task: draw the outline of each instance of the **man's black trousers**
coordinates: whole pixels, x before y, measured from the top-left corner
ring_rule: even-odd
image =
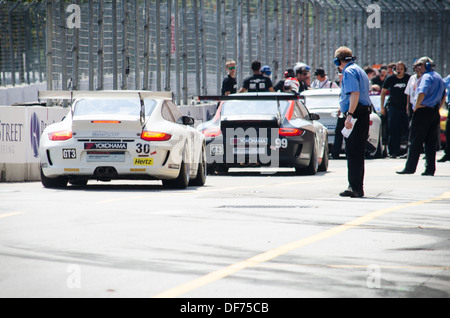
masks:
[[[414,112],[411,125],[410,140],[410,145],[408,157],[405,168],[408,172],[415,172],[416,170],[420,155],[423,148],[422,148],[425,143],[426,168],[426,172],[433,173],[435,172],[435,164],[439,123],[439,114],[436,108],[426,107],[418,109]]]
[[[368,139],[370,108],[367,106],[358,105],[358,106],[352,116],[357,119],[352,132],[346,141],[346,150],[348,173],[348,177],[349,187],[351,187],[353,191],[363,193],[364,174],[365,170],[364,164],[367,139]]]

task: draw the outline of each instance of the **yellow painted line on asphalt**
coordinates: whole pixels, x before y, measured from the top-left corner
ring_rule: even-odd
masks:
[[[192,191],[186,190],[177,192],[176,195],[184,195],[201,194],[215,192],[227,191],[231,191],[243,189],[254,189],[268,187],[275,187],[296,185],[303,184],[308,184],[326,182],[330,182],[335,181],[341,179],[335,178],[331,179],[326,179],[306,180],[293,182],[258,185],[257,186],[253,185],[243,186],[229,187],[225,188],[217,187],[212,189],[204,188],[199,189],[201,190]],[[107,200],[103,200],[96,203],[102,204],[113,203],[122,201],[143,199],[155,196],[161,197],[162,196],[170,196],[174,194],[174,191],[169,190],[167,191],[160,191],[147,194],[143,195],[128,197],[111,199]]]
[[[417,206],[440,200],[450,199],[450,191],[444,193],[439,197],[413,202],[406,204],[378,210],[372,212],[346,223],[303,239],[298,240],[268,251],[262,253],[243,261],[236,263],[203,276],[163,292],[153,297],[156,298],[170,298],[177,297],[191,291],[236,273],[247,268],[254,267],[260,264],[271,260],[275,258],[297,249],[331,237],[387,214],[396,211],[410,207]]]
[[[12,216],[24,214],[21,212],[11,212],[13,213],[0,214],[0,219],[3,218],[11,217]]]

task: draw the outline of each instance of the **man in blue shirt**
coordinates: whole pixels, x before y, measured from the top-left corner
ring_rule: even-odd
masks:
[[[411,174],[415,173],[423,145],[425,142],[425,155],[426,159],[425,170],[421,175],[433,176],[435,172],[436,150],[440,117],[439,112],[440,107],[445,101],[445,90],[444,83],[441,76],[433,70],[434,62],[428,57],[421,57],[415,64],[423,75],[421,77],[417,87],[417,98],[413,108],[413,116],[411,124],[410,145],[407,161],[404,170],[396,172],[399,174]]]
[[[354,58],[351,50],[346,47],[341,47],[336,50],[334,62],[343,73],[341,84],[340,107],[341,113],[346,114],[345,127],[353,130],[346,140],[346,150],[348,173],[348,179],[349,185],[348,189],[340,193],[340,196],[351,197],[364,197],[364,192],[363,187],[365,166],[364,166],[366,142],[368,137],[370,109],[371,101],[369,95],[369,80],[367,74],[361,67],[354,63]],[[356,122],[352,121],[356,118]]]

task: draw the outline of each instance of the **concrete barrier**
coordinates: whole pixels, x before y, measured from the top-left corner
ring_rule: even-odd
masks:
[[[47,86],[45,82],[44,83],[40,83],[28,85],[24,84],[22,85],[17,85],[13,87],[12,86],[0,87],[0,105],[8,106],[18,104],[36,101],[38,95],[38,91],[42,90],[46,90]]]
[[[67,114],[69,108],[55,107],[29,106],[0,106],[0,182],[35,181],[40,180],[40,175],[38,151],[41,136],[43,131],[48,125],[61,121],[63,117]]]

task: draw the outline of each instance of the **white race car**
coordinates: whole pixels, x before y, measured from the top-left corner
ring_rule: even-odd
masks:
[[[335,139],[335,129],[337,124],[337,120],[339,108],[339,102],[340,88],[336,88],[332,89],[312,89],[301,92],[301,96],[305,96],[305,104],[310,112],[317,113],[320,117],[320,121],[328,130],[330,149],[331,149]],[[383,149],[381,119],[379,115],[372,109],[370,116],[369,136],[366,145],[366,157],[371,158],[381,158]],[[344,149],[344,145],[342,145],[342,152]]]
[[[162,180],[164,187],[185,189],[188,185],[201,186],[205,184],[207,173],[206,169],[205,138],[199,131],[193,128],[194,121],[192,117],[184,116],[173,102],[172,92],[124,91],[44,91],[39,93],[39,99],[68,99],[74,101],[66,117],[60,122],[47,127],[41,137],[39,153],[41,166],[41,181],[44,186],[50,188],[66,187],[68,183],[75,185],[86,185],[89,180],[109,181],[114,179],[141,180]]]

